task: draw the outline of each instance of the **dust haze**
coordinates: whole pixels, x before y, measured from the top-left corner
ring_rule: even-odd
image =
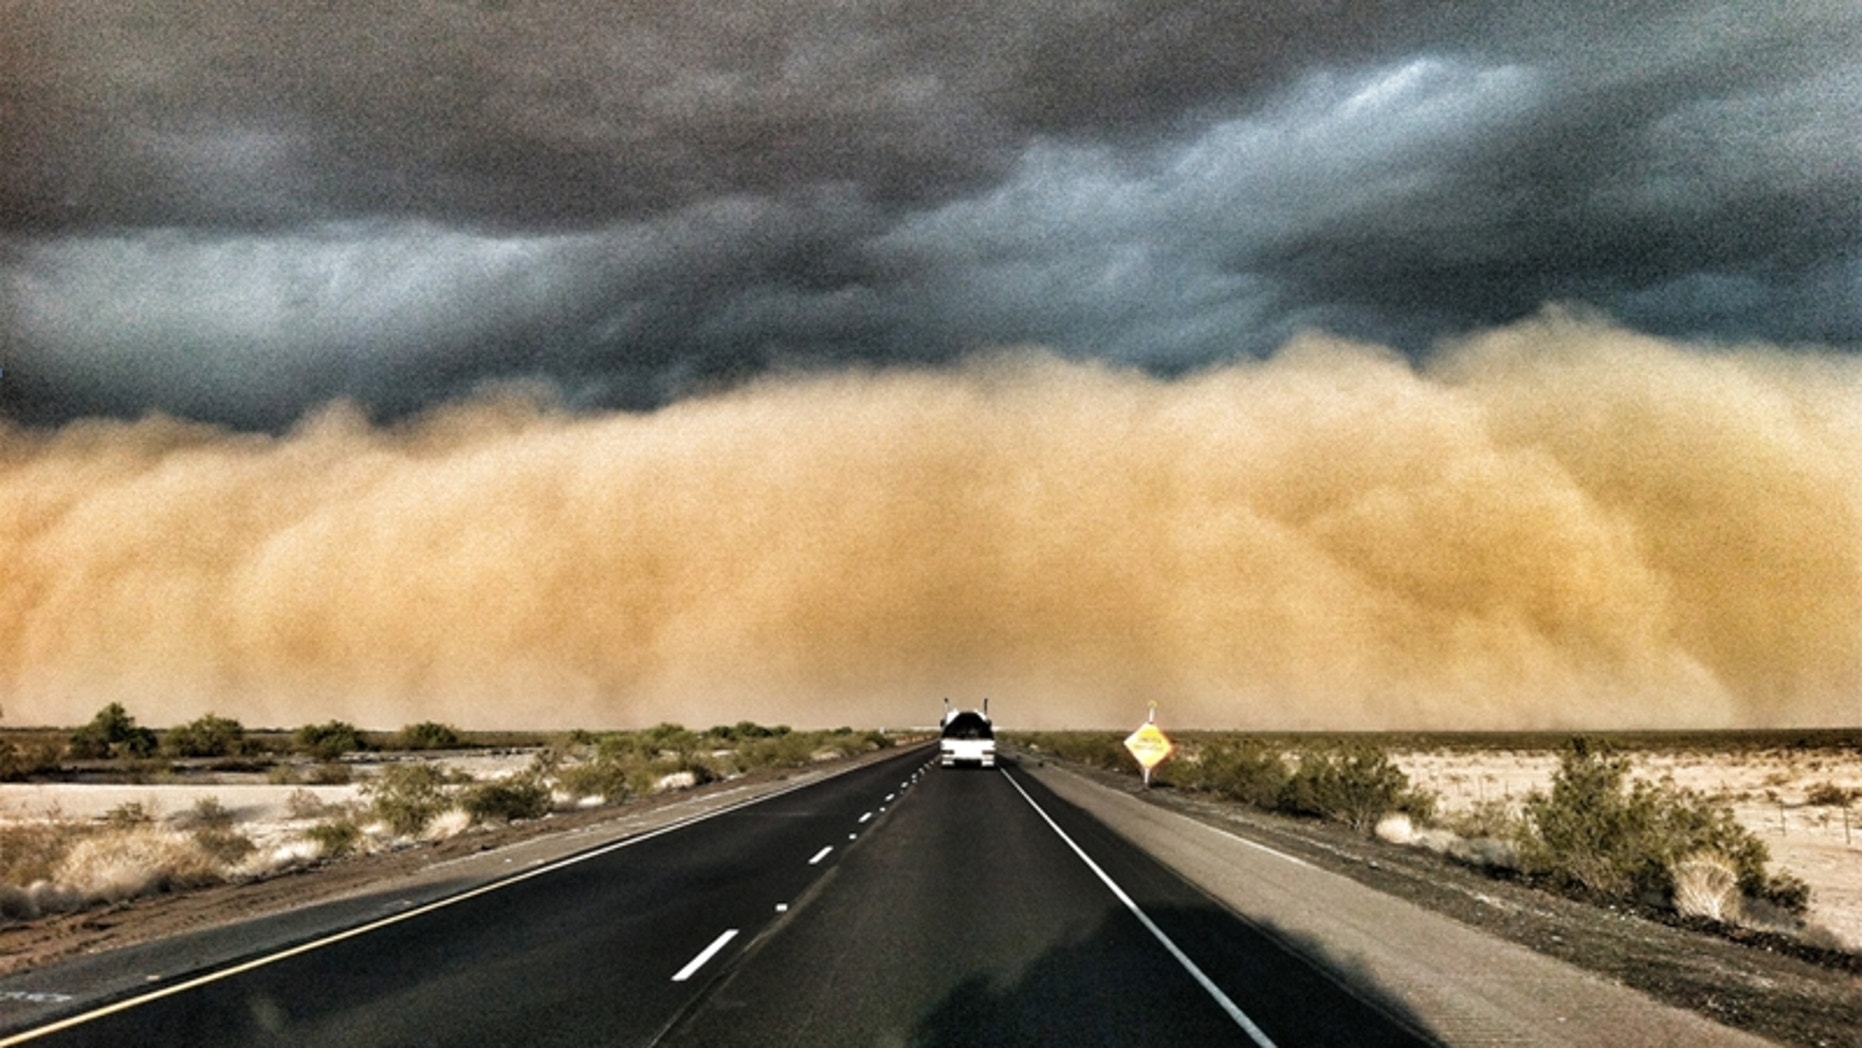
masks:
[[[943,369],[840,372],[778,378],[645,414],[578,415],[516,388],[383,428],[338,403],[281,436],[239,434],[168,418],[73,423],[54,431],[0,425],[0,703],[8,724],[75,724],[114,699],[154,726],[216,712],[258,727],[337,718],[382,728],[432,718],[470,727],[625,727],[663,720],[877,726],[933,722],[943,697],[991,704],[1007,727],[1130,726],[1154,699],[1166,726],[1358,729],[1688,727],[1854,724],[1862,720],[1862,369],[1854,358],[1769,348],[1689,348],[1554,311],[1443,350],[1422,366],[1382,349],[1315,335],[1295,340],[1272,358],[1168,380],[1011,349]]]

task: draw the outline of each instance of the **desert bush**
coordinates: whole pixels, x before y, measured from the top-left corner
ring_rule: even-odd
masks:
[[[0,781],[18,781],[57,769],[60,754],[56,744],[39,741],[21,745],[9,739],[0,739]]]
[[[1446,828],[1463,838],[1474,839],[1480,838],[1513,841],[1519,837],[1523,828],[1523,817],[1508,800],[1496,798],[1476,802],[1467,809],[1445,819]]]
[[[309,789],[298,788],[286,797],[286,808],[291,817],[295,819],[317,818],[327,813],[331,808]]]
[[[550,813],[551,805],[550,792],[540,781],[527,777],[519,777],[511,780],[483,783],[465,789],[460,796],[460,805],[474,822],[497,821],[509,821],[540,818]]]
[[[816,740],[808,734],[786,731],[751,740],[738,746],[733,753],[732,761],[736,770],[743,771],[774,767],[796,767],[808,764],[818,748]]]
[[[339,720],[333,720],[319,724],[307,724],[298,728],[294,735],[294,744],[298,750],[323,761],[334,761],[348,753],[359,751],[366,747],[361,731],[353,725]]]
[[[188,827],[200,829],[215,829],[222,830],[230,828],[234,820],[232,812],[223,805],[216,796],[200,797],[187,812],[178,817],[177,821]]]
[[[1200,787],[1229,799],[1263,808],[1272,808],[1292,773],[1278,752],[1253,739],[1221,740],[1202,749],[1196,764]],[[1186,761],[1183,766],[1165,765],[1172,775],[1180,774],[1189,766]]]
[[[1786,870],[1767,876],[1764,881],[1750,897],[1751,901],[1767,904],[1795,917],[1801,917],[1808,909],[1811,896],[1810,886],[1804,881]]]
[[[1390,762],[1384,750],[1368,745],[1353,745],[1334,750],[1309,750],[1301,754],[1298,764],[1278,793],[1274,806],[1287,813],[1342,822],[1363,833],[1369,833],[1380,818],[1389,813],[1402,812],[1418,822],[1425,822],[1433,815],[1434,797],[1412,787],[1406,773]]]
[[[1734,871],[1738,890],[1746,896],[1800,912],[1809,899],[1794,889],[1795,878],[1767,876],[1768,850],[1763,841],[1737,822],[1731,809],[1668,783],[1636,782],[1625,788],[1629,761],[1599,745],[1579,738],[1562,757],[1549,794],[1534,791],[1524,802],[1525,821],[1519,847],[1524,868],[1554,885],[1627,900],[1674,904],[1677,867],[1696,856],[1711,854]]]
[[[196,720],[169,730],[162,738],[162,748],[171,755],[182,758],[209,758],[241,755],[247,751],[244,726],[238,721],[209,713]]]
[[[370,811],[398,835],[411,836],[420,834],[437,815],[455,806],[453,787],[461,783],[462,778],[435,764],[417,762],[388,767],[375,779],[363,785],[361,792],[370,799]]]
[[[610,803],[618,803],[632,796],[633,791],[629,781],[628,769],[620,760],[598,757],[581,763],[563,765],[557,775],[558,784],[563,791],[574,797],[599,797]]]
[[[389,748],[405,750],[425,750],[457,748],[461,743],[461,738],[457,730],[446,724],[428,721],[405,726],[389,741]]]
[[[207,825],[194,829],[191,834],[194,844],[222,869],[236,866],[255,850],[256,846],[249,837],[226,826]]]
[[[158,742],[156,734],[151,730],[137,725],[134,719],[120,703],[112,702],[101,709],[90,722],[74,731],[68,744],[73,758],[99,760],[120,757],[148,758],[156,752]]]
[[[1847,807],[1855,798],[1857,792],[1836,785],[1828,780],[1811,787],[1807,793],[1806,803],[1811,806],[1834,807]]]
[[[1110,770],[1128,770],[1134,767],[1133,757],[1122,745],[1122,737],[1115,734],[1096,732],[1045,732],[1035,736],[1015,736],[1014,741],[1037,753],[1047,754],[1059,759]]]
[[[362,831],[352,820],[345,818],[335,818],[318,823],[302,831],[302,837],[317,847],[321,856],[327,858],[340,858],[356,850],[362,839]]]
[[[142,803],[131,801],[118,804],[105,813],[103,820],[112,827],[122,829],[148,824],[153,821],[153,816]]]

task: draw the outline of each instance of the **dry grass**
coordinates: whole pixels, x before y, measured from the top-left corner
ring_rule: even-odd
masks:
[[[86,899],[115,902],[158,892],[204,886],[226,879],[222,863],[190,834],[151,827],[143,827],[94,835],[77,842],[58,863],[53,880],[82,894]]]
[[[1673,903],[1677,913],[1685,917],[1697,917],[1724,923],[1734,923],[1742,914],[1737,868],[1723,856],[1711,853],[1703,853],[1688,858],[1677,864],[1674,870],[1674,890]]]

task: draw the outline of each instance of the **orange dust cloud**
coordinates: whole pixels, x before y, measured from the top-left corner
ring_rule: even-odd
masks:
[[[386,429],[337,404],[282,437],[242,435],[170,419],[80,422],[49,432],[0,425],[0,706],[10,724],[77,724],[114,699],[154,726],[214,712],[263,727],[338,718],[381,728],[432,718],[468,727],[595,727],[755,720],[803,725],[932,723],[946,695],[968,705],[986,694],[1006,727],[1129,726],[1157,699],[1162,722],[1179,727],[1410,728],[1720,727],[1862,723],[1862,369],[1854,358],[1765,348],[1701,350],[1555,312],[1448,347],[1421,369],[1383,349],[1310,335],[1268,359],[1169,380],[1012,350],[941,370],[862,371],[782,378],[643,414],[574,415],[517,392],[447,407]]]

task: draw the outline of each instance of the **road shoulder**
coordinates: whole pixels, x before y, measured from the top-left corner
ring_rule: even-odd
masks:
[[[1628,1044],[1757,1046],[1772,1043],[1668,1005],[1586,971],[1487,934],[1314,865],[1294,855],[1104,786],[1058,766],[1027,762],[1021,767],[1065,800],[1082,808],[1243,916],[1364,990],[1368,998],[1393,998],[1448,1045],[1618,1046]]]

